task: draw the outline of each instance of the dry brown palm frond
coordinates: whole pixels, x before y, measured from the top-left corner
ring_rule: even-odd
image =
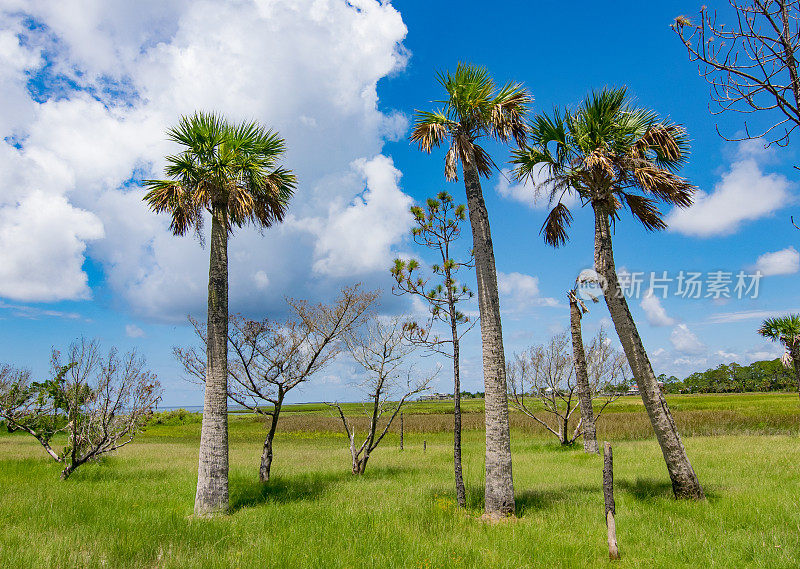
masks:
[[[417,143],[420,150],[430,153],[432,149],[440,145],[448,136],[448,130],[445,125],[437,122],[432,122],[418,121],[415,125],[411,135],[410,140]]]
[[[676,138],[682,136],[686,133],[683,128],[677,125],[671,125],[657,124],[648,130],[637,142],[635,146],[637,152],[644,152],[645,149],[651,149],[656,150],[668,160],[673,161],[681,160],[682,152],[677,142]]]
[[[614,177],[614,171],[613,158],[606,155],[603,151],[598,149],[590,153],[586,154],[583,160],[583,164],[586,170],[593,171],[599,170],[609,177]]]
[[[448,181],[458,181],[457,165],[458,159],[457,149],[455,144],[451,144],[445,158],[445,179]]]
[[[475,161],[475,165],[480,175],[488,178],[491,174],[492,170],[495,165],[488,153],[479,145],[472,143],[473,153]]]
[[[569,209],[564,204],[559,202],[549,213],[540,231],[543,236],[546,243],[554,247],[558,247],[565,244],[569,239],[567,231],[572,221],[572,215]]]
[[[643,190],[670,204],[683,208],[691,206],[693,202],[693,196],[697,188],[685,179],[670,172],[659,168],[653,165],[634,169],[633,175],[636,182]]]
[[[623,195],[626,203],[631,212],[642,224],[648,231],[657,231],[665,229],[667,226],[663,219],[662,215],[656,205],[656,200],[642,196],[624,193]]]

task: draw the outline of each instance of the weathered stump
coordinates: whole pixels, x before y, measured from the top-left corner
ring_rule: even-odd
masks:
[[[608,537],[609,557],[612,561],[620,559],[620,555],[617,544],[615,520],[615,502],[613,492],[613,463],[612,446],[607,440],[604,444],[603,494],[604,492],[605,514]]]

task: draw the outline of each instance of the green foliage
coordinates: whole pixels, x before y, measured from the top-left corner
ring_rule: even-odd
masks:
[[[524,118],[531,99],[524,87],[517,83],[510,83],[498,88],[486,68],[468,64],[458,63],[455,73],[445,72],[437,74],[437,79],[447,93],[447,99],[438,102],[444,106],[436,111],[416,111],[415,121],[411,141],[417,143],[421,151],[428,152],[444,143],[448,144],[449,148],[445,158],[445,178],[449,181],[457,180],[457,162],[470,164],[482,175],[488,177],[495,165],[489,155],[476,141],[487,136],[503,142],[513,139],[519,145],[524,144],[526,133]]]
[[[760,335],[773,341],[779,342],[788,347],[793,347],[800,339],[800,315],[794,314],[786,316],[766,319],[758,330]]]
[[[202,414],[197,412],[190,412],[183,408],[178,409],[154,413],[149,424],[171,426],[178,425],[197,424],[202,423]]]
[[[74,474],[75,484],[52,484],[56,466],[41,459],[31,438],[0,433],[0,488],[7,489],[0,504],[0,566],[23,569],[44,567],[197,569],[235,567],[242,569],[272,567],[380,568],[593,568],[609,566],[601,482],[602,458],[571,449],[562,451],[541,437],[516,431],[512,440],[518,517],[508,523],[487,524],[480,521],[485,437],[481,430],[465,431],[462,447],[468,510],[459,512],[452,494],[452,432],[405,434],[405,451],[399,451],[396,437],[371,459],[373,468],[358,480],[344,471],[348,458],[339,433],[278,433],[282,458],[269,484],[259,484],[255,467],[263,447],[257,435],[261,423],[231,421],[231,516],[201,521],[190,515],[196,477],[199,425],[154,427],[107,462],[112,468],[89,465]],[[800,542],[800,512],[796,504],[800,450],[796,435],[684,437],[710,498],[703,505],[673,500],[660,453],[652,435],[644,440],[614,440],[617,531],[623,557],[620,567],[666,569],[698,567],[777,569],[796,567]],[[724,396],[728,409],[736,408],[742,396]],[[766,400],[762,413],[775,407]]]
[[[436,197],[427,199],[425,208],[418,206],[411,207],[415,225],[411,232],[415,243],[433,252],[438,261],[429,266],[431,276],[423,276],[421,263],[414,259],[395,259],[390,271],[396,282],[393,292],[397,294],[411,294],[420,297],[429,305],[430,317],[425,325],[415,322],[408,322],[404,328],[405,335],[412,341],[438,351],[437,347],[452,342],[452,338],[446,339],[430,333],[436,322],[452,325],[467,324],[470,320],[465,314],[457,309],[457,303],[472,297],[473,293],[466,284],[458,282],[456,278],[459,270],[473,267],[472,252],[467,260],[457,260],[453,258],[453,250],[461,234],[461,223],[467,218],[465,205],[456,205],[451,195],[444,191],[438,193]]]
[[[731,393],[754,392],[783,391],[795,390],[797,386],[795,377],[792,370],[785,367],[779,358],[774,360],[755,362],[747,366],[743,366],[737,363],[721,364],[715,368],[692,374],[682,381],[673,378],[659,377],[660,381],[665,381],[665,390],[672,393],[684,392],[689,393]]]
[[[667,226],[657,205],[660,200],[670,206],[685,207],[691,205],[695,187],[676,173],[688,158],[688,136],[683,128],[660,117],[651,110],[635,107],[629,99],[625,88],[615,89],[604,88],[587,96],[576,110],[555,110],[552,114],[540,113],[531,120],[527,142],[514,151],[512,160],[518,180],[537,180],[535,193],[546,196],[552,208],[541,229],[545,242],[554,247],[559,247],[567,241],[572,214],[562,200],[572,193],[585,205],[591,204],[614,220],[619,218],[621,209],[626,208],[648,230],[661,230]]]
[[[155,213],[166,212],[172,215],[171,229],[175,235],[183,235],[192,228],[200,235],[203,221],[203,211],[222,210],[229,231],[249,223],[259,227],[267,227],[283,219],[296,185],[296,176],[277,163],[286,150],[285,141],[276,133],[255,122],[229,123],[221,116],[211,113],[198,112],[193,115],[181,117],[179,124],[168,131],[168,138],[184,148],[179,154],[168,156],[165,170],[168,180],[147,180],[143,183],[149,190],[144,199]]]

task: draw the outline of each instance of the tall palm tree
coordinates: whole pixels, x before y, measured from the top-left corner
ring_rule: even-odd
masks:
[[[512,514],[515,507],[513,485],[505,364],[495,261],[487,212],[479,176],[490,176],[494,164],[488,154],[478,143],[479,139],[488,137],[503,142],[513,139],[519,144],[524,143],[526,130],[524,118],[530,97],[520,84],[510,83],[498,88],[486,69],[469,64],[458,64],[455,73],[438,73],[438,81],[447,92],[447,98],[439,102],[444,106],[437,111],[417,111],[411,140],[425,153],[443,144],[449,145],[445,160],[445,179],[456,182],[458,163],[462,168],[472,232],[481,327],[485,392],[486,451],[485,468],[485,510],[487,515],[494,517]]]
[[[530,145],[523,145],[513,153],[517,176],[522,179],[544,176],[537,189],[548,193],[552,207],[542,228],[545,241],[556,248],[567,241],[572,214],[563,200],[568,194],[576,194],[583,206],[592,205],[595,221],[595,269],[604,283],[604,297],[621,343],[634,375],[665,460],[676,497],[702,499],[704,494],[686,453],[676,426],[660,388],[619,284],[613,256],[611,227],[625,207],[647,230],[654,231],[667,227],[657,202],[682,207],[691,205],[695,187],[676,173],[688,157],[688,139],[683,128],[662,119],[652,111],[635,107],[626,99],[626,89],[606,89],[588,96],[577,110],[536,115],[530,127]]]
[[[786,353],[782,359],[785,366],[789,367],[793,365],[796,378],[798,382],[798,394],[800,397],[800,315],[794,314],[776,318],[770,318],[764,321],[758,331],[760,335],[771,340],[779,342],[784,345],[786,349]]]
[[[191,117],[182,117],[178,125],[167,132],[168,139],[183,146],[182,152],[167,157],[166,180],[146,180],[145,185],[149,190],[144,199],[155,213],[166,212],[172,216],[170,227],[174,235],[185,235],[191,228],[201,237],[205,211],[212,217],[208,293],[207,348],[207,371],[200,448],[195,513],[201,515],[228,510],[227,346],[228,330],[228,239],[233,230],[249,223],[264,228],[282,220],[296,184],[294,173],[276,164],[285,151],[285,141],[276,134],[255,122],[229,123],[217,114],[197,112]]]

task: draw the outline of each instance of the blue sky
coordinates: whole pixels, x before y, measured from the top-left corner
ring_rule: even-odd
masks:
[[[147,212],[136,180],[159,175],[171,147],[162,134],[182,113],[211,108],[236,119],[253,117],[280,130],[290,146],[286,164],[297,171],[301,185],[286,223],[262,234],[243,230],[231,243],[231,309],[256,317],[283,317],[283,296],[330,300],[339,286],[357,280],[389,291],[388,265],[396,255],[421,254],[408,239],[408,205],[445,188],[463,202],[463,186],[443,180],[443,151],[425,156],[406,142],[414,109],[428,109],[443,95],[434,74],[465,60],[486,66],[498,82],[522,81],[534,96],[533,113],[576,103],[593,88],[626,85],[638,103],[686,126],[692,141],[692,157],[683,172],[703,193],[689,212],[670,214],[671,230],[652,235],[624,217],[614,235],[617,265],[633,272],[751,272],[763,270],[758,299],[676,298],[673,282],[667,299],[629,300],[657,372],[681,376],[727,361],[749,362],[781,353],[754,333],[764,315],[800,309],[794,293],[800,261],[796,243],[800,234],[788,221],[796,209],[795,150],[723,141],[714,128],[733,136],[742,128],[741,116],[710,116],[707,85],[668,26],[677,14],[696,15],[700,5],[692,2],[576,2],[566,14],[562,2],[519,2],[510,7],[467,1],[456,11],[450,2],[376,1],[175,2],[92,2],[81,4],[7,0],[0,5],[0,127],[4,140],[0,155],[5,184],[0,203],[0,359],[46,374],[50,346],[62,347],[81,334],[127,349],[138,347],[166,387],[165,405],[198,404],[203,395],[183,379],[170,349],[193,341],[184,316],[204,314],[208,251],[190,237],[175,239],[167,233],[168,220]],[[592,222],[586,212],[576,212],[570,244],[556,251],[545,246],[539,235],[547,204],[532,202],[532,190],[496,175],[484,183],[500,277],[506,351],[510,354],[565,328],[569,314],[563,296],[579,272],[592,263]],[[357,399],[349,384],[356,370],[344,359],[304,389],[293,400]],[[479,336],[476,330],[465,339],[464,389],[481,390]],[[588,334],[608,323],[606,307],[596,304],[585,320]],[[414,312],[410,303],[386,293],[382,310],[392,314]],[[504,168],[509,150],[489,143],[494,160]],[[444,392],[451,378],[443,371],[435,388]]]

